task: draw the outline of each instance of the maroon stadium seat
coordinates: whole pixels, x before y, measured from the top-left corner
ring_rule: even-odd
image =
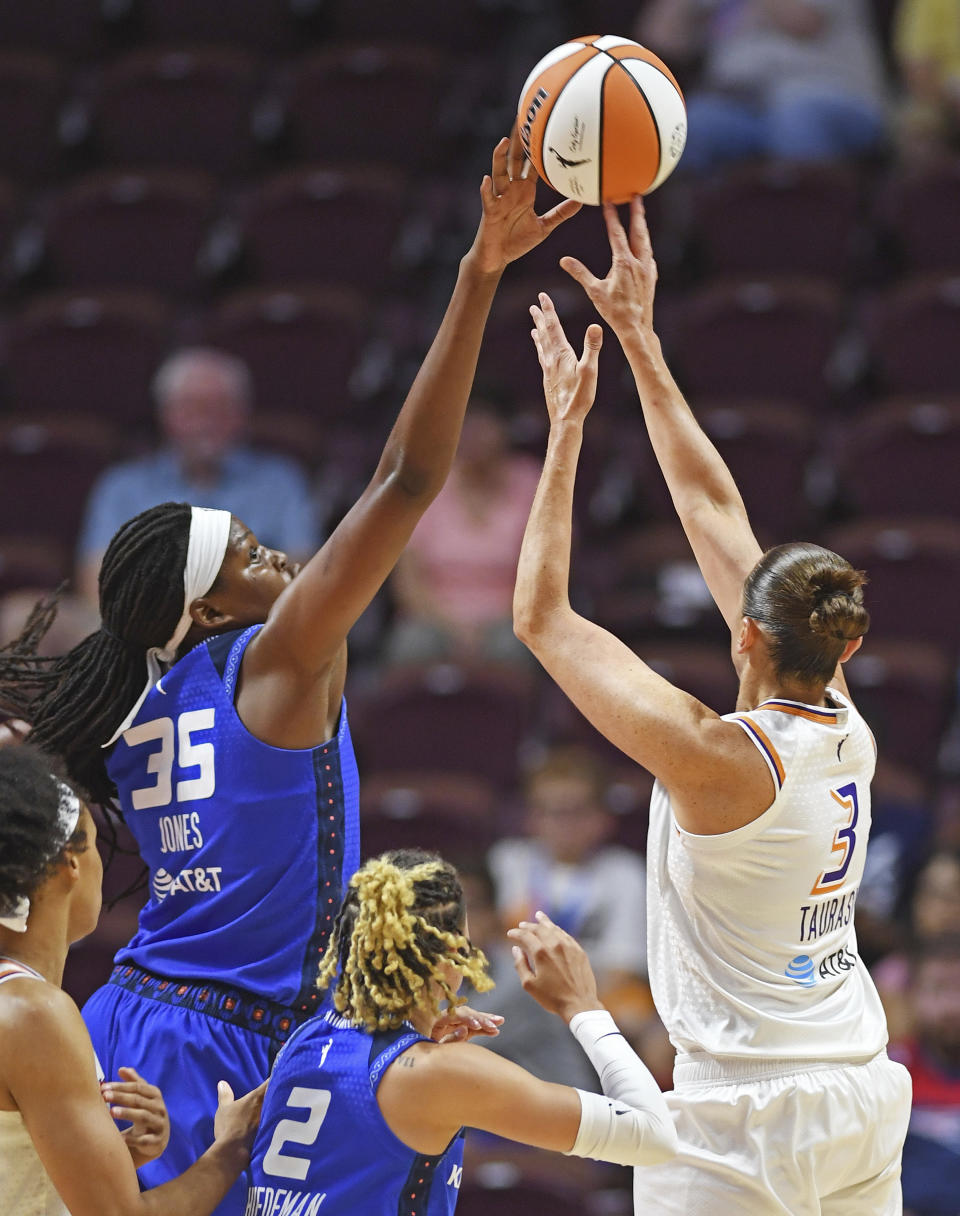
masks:
[[[250,272],[263,283],[301,283],[312,279],[350,284],[364,290],[381,290],[391,277],[393,252],[407,211],[405,177],[389,167],[318,166],[285,172],[265,179],[247,200],[241,220]]]
[[[126,168],[172,167],[205,170],[220,176],[249,168],[255,154],[250,121],[258,80],[255,60],[244,52],[230,47],[205,49],[136,50],[111,64],[104,72],[95,94],[92,122],[96,147],[106,162]]]
[[[7,343],[7,379],[10,408],[20,412],[76,412],[95,414],[134,430],[149,423],[152,416],[150,382],[169,342],[169,316],[164,302],[151,294],[115,291],[89,292],[63,292],[35,299],[10,321]]]
[[[822,406],[828,397],[827,364],[836,344],[840,317],[840,297],[836,288],[822,280],[767,278],[715,283],[689,293],[678,327],[676,361],[682,385],[691,397],[786,397],[813,407]]]
[[[58,118],[64,98],[64,87],[59,66],[53,58],[35,53],[8,51],[6,43],[0,43],[0,118],[0,173],[19,180],[30,180],[50,175],[56,169],[60,151],[58,132]]]
[[[291,151],[301,161],[386,162],[408,169],[419,163],[434,167],[442,157],[442,118],[457,78],[450,60],[440,50],[420,44],[395,46],[379,43],[333,45],[297,62],[287,84],[285,105]]]
[[[694,209],[691,235],[711,274],[810,275],[841,281],[850,270],[860,203],[859,181],[853,170],[847,167],[777,163],[738,168],[701,186],[693,193]]]
[[[960,394],[960,360],[957,356],[960,330],[960,275],[927,275],[911,279],[874,296],[865,312],[865,328],[871,365],[877,388],[882,394]]]
[[[868,590],[871,619],[870,639],[884,640],[905,638],[939,645],[954,657],[960,645],[960,616],[955,608],[960,599],[960,522],[953,517],[915,518],[895,516],[882,518],[869,517],[827,529],[823,543],[850,561],[855,567],[865,569],[870,580]]]
[[[188,293],[199,285],[197,262],[208,232],[214,198],[213,182],[206,174],[159,170],[148,172],[113,172],[90,175],[65,188],[55,200],[45,228],[46,256],[50,272],[58,283],[70,287],[134,287],[172,293]]]
[[[350,376],[356,365],[367,334],[367,321],[361,298],[347,287],[244,290],[225,299],[205,320],[203,327],[205,341],[243,357],[251,371],[258,408],[269,416],[275,411],[299,414],[320,422],[337,422],[349,416]]]
[[[929,396],[890,399],[870,404],[845,427],[837,476],[844,496],[860,512],[867,515],[960,515],[960,398],[933,394]]]
[[[934,164],[900,169],[891,176],[881,193],[878,220],[889,242],[905,269],[910,273],[960,271],[960,242],[957,229],[957,218],[960,213],[960,158],[951,158]]]

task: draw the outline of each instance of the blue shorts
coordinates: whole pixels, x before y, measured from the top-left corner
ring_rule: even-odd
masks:
[[[260,1084],[269,1075],[276,1053],[297,1024],[291,1011],[270,1002],[257,1000],[249,994],[211,984],[180,984],[122,964],[115,967],[109,983],[92,994],[82,1012],[106,1079],[116,1079],[120,1066],[131,1066],[162,1091],[171,1122],[170,1142],[161,1157],[139,1169],[140,1182],[149,1189],[180,1175],[212,1144],[218,1080],[227,1080],[238,1097]],[[218,1207],[213,1216],[244,1216],[247,1182],[241,1177]]]

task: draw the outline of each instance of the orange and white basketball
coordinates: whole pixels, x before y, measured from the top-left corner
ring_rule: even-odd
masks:
[[[612,35],[594,35],[572,40],[552,50],[537,63],[523,87],[518,108],[518,123],[523,144],[537,173],[563,196],[591,204],[627,202],[634,194],[647,194],[661,185],[678,163],[686,140],[686,109],[682,93],[672,73],[655,54],[634,41]]]

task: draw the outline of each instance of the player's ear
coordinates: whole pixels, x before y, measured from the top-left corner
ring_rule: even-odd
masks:
[[[189,609],[192,620],[197,625],[206,630],[220,628],[233,622],[233,616],[205,597],[199,597],[192,602]]]
[[[741,654],[745,653],[753,647],[760,636],[760,631],[756,622],[748,617],[742,617],[736,638],[735,653]]]
[[[855,653],[860,649],[863,641],[862,636],[854,639],[849,640],[845,646],[838,663],[845,663]]]

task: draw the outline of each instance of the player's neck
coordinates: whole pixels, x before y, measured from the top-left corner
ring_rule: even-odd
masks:
[[[31,908],[26,932],[20,933],[0,927],[0,955],[31,968],[56,987],[61,987],[69,943],[65,909],[46,908],[42,905]]]

